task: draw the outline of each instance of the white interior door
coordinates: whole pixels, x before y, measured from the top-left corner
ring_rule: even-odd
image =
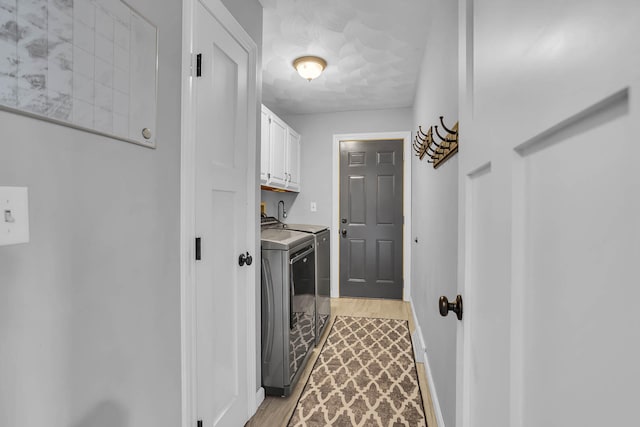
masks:
[[[513,2],[505,0],[461,1],[461,70],[460,157],[461,227],[460,263],[463,268],[460,285],[465,305],[465,316],[459,327],[457,427],[617,426],[638,424],[635,404],[640,373],[640,332],[634,307],[640,296],[636,263],[640,256],[640,174],[636,161],[640,154],[640,86],[637,79],[640,74],[640,27],[634,22],[640,14],[640,3],[626,0]]]
[[[196,379],[197,384],[196,415],[205,427],[243,425],[249,414],[249,395],[256,390],[248,390],[249,375],[247,367],[255,365],[254,359],[248,359],[248,331],[255,326],[247,322],[249,317],[247,300],[254,297],[255,264],[239,266],[238,255],[255,250],[254,215],[248,208],[249,201],[255,196],[247,190],[254,187],[254,166],[248,160],[251,137],[255,139],[255,132],[249,133],[250,114],[255,114],[255,106],[250,105],[249,76],[249,54],[211,12],[207,0],[197,1],[195,51],[201,55],[201,76],[194,79],[196,104],[196,219],[195,223],[196,235],[201,237],[201,260],[196,261]]]

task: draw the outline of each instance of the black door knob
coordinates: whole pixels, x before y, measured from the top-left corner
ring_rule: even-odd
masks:
[[[344,238],[347,234],[347,230],[346,229],[342,229],[341,232],[341,233]]]
[[[463,301],[461,295],[457,295],[455,302],[451,303],[448,300],[446,296],[441,296],[439,300],[439,311],[442,317],[446,317],[449,311],[453,311],[457,316],[458,320],[462,320],[463,316]]]
[[[253,259],[249,252],[246,252],[246,254],[243,254],[239,255],[238,262],[239,266],[244,266],[245,264],[248,266],[252,264]]]

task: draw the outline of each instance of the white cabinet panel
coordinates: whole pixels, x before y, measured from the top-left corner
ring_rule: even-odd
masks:
[[[300,187],[300,135],[291,129],[289,127],[288,132],[286,152],[286,167],[287,179],[286,188],[292,191],[299,191]]]
[[[272,114],[269,127],[270,137],[270,174],[269,185],[273,186],[284,187],[286,184],[285,160],[287,131],[287,125]]]
[[[263,106],[261,114],[261,157],[260,180],[260,185],[265,185],[268,183],[270,176],[270,172],[269,168],[270,164],[270,116],[268,111]]]
[[[262,109],[261,132],[261,165],[260,184],[265,187],[296,192],[300,192],[300,135],[292,129],[276,115],[263,105]]]

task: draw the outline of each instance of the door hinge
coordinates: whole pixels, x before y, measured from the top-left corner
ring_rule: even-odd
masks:
[[[195,242],[195,260],[201,260],[201,239],[200,237],[196,237]]]
[[[200,53],[196,55],[196,77],[201,77],[202,73],[202,54]]]

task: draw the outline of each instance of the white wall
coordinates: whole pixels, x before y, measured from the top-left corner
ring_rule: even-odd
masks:
[[[261,14],[263,9],[258,0],[221,0],[224,5],[256,43],[258,46],[260,53],[262,49],[263,15]]]
[[[442,318],[438,311],[438,299],[442,294],[452,299],[457,293],[458,158],[454,156],[435,171],[425,158],[421,161],[413,155],[412,174],[412,199],[413,237],[418,239],[418,243],[413,242],[412,261],[412,296],[417,318],[425,340],[427,353],[445,423],[449,427],[455,426],[456,402],[456,316]],[[443,115],[448,126],[452,126],[458,119],[457,62],[457,1],[432,1],[429,31],[426,40],[425,56],[422,64],[413,112],[413,133],[420,124],[425,132],[429,126],[439,124],[439,116]]]
[[[287,223],[298,223],[317,224],[331,226],[332,216],[332,175],[338,171],[332,171],[332,147],[334,134],[395,131],[408,131],[411,127],[411,108],[341,112],[335,113],[295,115],[281,115],[282,119],[301,135],[301,192],[297,194],[293,193],[276,193],[262,190],[262,200],[267,202],[268,215],[277,216],[277,204],[279,200],[284,200],[288,211]],[[310,212],[310,201],[315,201],[317,205],[317,212]]]
[[[0,111],[0,185],[29,186],[31,243],[0,248],[0,426],[52,426],[91,427],[176,426],[180,424],[179,168],[180,121],[181,1],[165,0],[160,8],[155,0],[132,0],[128,3],[156,24],[159,30],[159,80],[157,146],[154,150]]]
[[[284,202],[287,213],[287,219],[279,218],[283,221],[293,223],[290,219],[290,211],[293,204],[298,197],[298,193],[286,192],[277,192],[265,190],[261,190],[261,201],[266,203],[267,215],[269,216],[278,217],[278,204],[281,199]],[[282,216],[282,207],[280,207],[280,213]]]

